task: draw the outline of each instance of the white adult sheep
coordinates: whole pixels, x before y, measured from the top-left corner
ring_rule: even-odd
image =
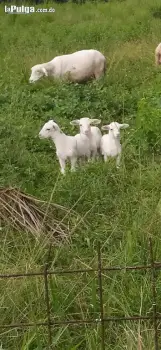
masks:
[[[101,143],[101,152],[104,157],[104,161],[106,162],[109,156],[110,157],[116,157],[116,167],[119,168],[120,164],[121,154],[122,148],[120,142],[120,129],[124,129],[129,127],[129,124],[120,124],[117,122],[113,122],[108,125],[104,125],[101,129],[103,130],[107,130],[110,132],[109,133],[102,136]]]
[[[91,49],[89,50],[84,50],[78,51],[74,53],[60,56],[57,56],[49,62],[35,65],[31,69],[31,74],[29,82],[32,83],[38,80],[44,76],[52,76],[56,78],[61,78],[65,77],[72,82],[79,83],[87,81],[93,78],[98,79],[105,74],[106,68],[106,59],[103,54],[96,50]]]
[[[156,47],[155,52],[155,61],[156,65],[160,65],[161,63],[161,43]]]
[[[51,138],[55,145],[56,149],[56,154],[58,158],[61,170],[61,172],[64,176],[65,172],[65,168],[67,159],[70,159],[71,165],[71,171],[75,171],[76,164],[77,160],[78,157],[82,157],[87,156],[88,160],[90,157],[90,145],[88,137],[87,136],[78,134],[74,136],[70,136],[63,133],[57,123],[52,120],[47,121],[44,125],[39,133],[39,137],[42,138]]]
[[[101,123],[101,120],[97,119],[83,118],[80,119],[71,121],[70,124],[73,125],[78,125],[80,129],[80,134],[85,135],[89,138],[90,144],[91,155],[93,156],[93,160],[100,152],[100,144],[102,136],[102,134],[100,130],[97,126],[91,126],[93,123],[93,125],[97,125]]]

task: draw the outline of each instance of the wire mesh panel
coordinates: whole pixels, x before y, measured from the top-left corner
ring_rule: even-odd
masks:
[[[157,291],[156,286],[157,282],[156,271],[161,269],[161,262],[155,262],[154,257],[152,241],[153,240],[149,239],[149,250],[150,264],[134,266],[114,266],[106,267],[102,265],[101,250],[101,244],[98,242],[97,263],[97,267],[85,269],[65,270],[58,270],[52,271],[48,268],[48,264],[45,264],[44,271],[37,272],[10,274],[0,274],[0,279],[5,280],[27,278],[41,278],[44,287],[44,304],[42,305],[45,315],[44,320],[42,321],[34,319],[34,322],[21,321],[10,324],[0,324],[0,329],[22,329],[36,327],[43,327],[47,333],[47,343],[48,349],[54,349],[52,340],[54,332],[58,328],[67,326],[74,327],[86,327],[85,330],[90,332],[89,327],[92,326],[100,327],[100,349],[105,350],[106,348],[106,327],[108,323],[108,330],[111,329],[110,338],[108,336],[108,342],[112,344],[117,340],[115,334],[115,327],[120,327],[121,334],[125,333],[127,337],[126,341],[128,344],[128,328],[127,323],[129,322],[134,331],[137,325],[138,342],[137,349],[142,349],[141,342],[141,327],[145,328],[143,325],[147,324],[149,328],[149,332],[153,333],[153,347],[155,350],[159,350],[159,330],[158,323],[161,317],[157,309]],[[151,289],[150,309],[153,311],[147,315],[138,314],[136,315],[123,315],[122,313],[118,315],[118,311],[112,315],[108,315],[104,307],[104,296],[110,286],[107,277],[110,274],[119,274],[123,272],[127,274],[129,271],[137,273],[144,271],[150,279]],[[84,305],[80,305],[82,312],[74,313],[72,314],[72,318],[68,316],[68,312],[67,308],[64,312],[66,319],[62,317],[58,317],[54,313],[53,309],[51,306],[51,297],[52,297],[52,304],[54,305],[55,300],[53,295],[51,296],[51,286],[52,284],[52,292],[55,288],[52,282],[53,276],[67,276],[65,278],[72,275],[78,276],[82,276],[86,274],[86,284],[93,283],[93,297],[95,300],[95,311],[87,314],[86,316]],[[77,297],[74,293],[74,284],[73,287],[73,301]],[[129,298],[129,304],[132,299],[132,297],[127,295]],[[90,294],[88,297],[88,301],[90,304]],[[76,277],[76,281],[78,282],[78,277]],[[80,317],[82,314],[86,317]],[[127,282],[130,285],[129,279]],[[133,284],[134,282],[134,275],[133,277]]]

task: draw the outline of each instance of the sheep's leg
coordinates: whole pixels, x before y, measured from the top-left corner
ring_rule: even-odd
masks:
[[[98,161],[101,154],[101,151],[99,147],[97,150],[96,158]]]
[[[73,172],[77,169],[76,168],[77,157],[73,157],[72,159],[71,157],[71,172]]]
[[[97,154],[96,150],[95,152],[94,150],[92,157],[92,161],[95,161]]]
[[[88,163],[92,162],[91,161],[91,157],[88,157]]]
[[[83,165],[87,162],[90,157],[91,156],[86,155],[84,156],[82,156],[81,159],[81,165]]]
[[[102,155],[104,156],[104,162],[107,162],[108,160],[107,154]]]
[[[61,170],[60,169],[61,173],[61,174],[65,175],[65,160],[60,158],[59,157],[59,162]]]
[[[119,168],[120,167],[121,153],[119,153],[116,159],[116,167]]]
[[[91,160],[91,153],[90,151],[87,155],[88,164]]]
[[[90,159],[90,155],[83,155],[85,156],[81,156],[79,160],[81,166],[85,164],[87,160],[88,162]]]
[[[95,153],[94,151],[93,159],[95,160],[95,158],[98,162],[99,158],[99,151],[96,149]]]
[[[79,162],[80,165],[83,165],[84,162],[84,158],[82,157],[80,157]]]
[[[97,150],[96,155],[96,159],[98,162],[99,158],[99,154]]]
[[[93,161],[91,162],[95,161],[95,159],[97,155],[97,151],[95,150],[93,151],[92,151],[90,156],[89,161]]]

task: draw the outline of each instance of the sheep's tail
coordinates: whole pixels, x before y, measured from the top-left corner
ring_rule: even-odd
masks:
[[[106,73],[107,69],[107,62],[105,58],[104,67],[104,75]]]
[[[159,52],[158,57],[158,64],[161,64],[161,54]]]
[[[155,59],[156,65],[160,65],[161,63],[161,54],[158,52],[156,52],[155,55]]]

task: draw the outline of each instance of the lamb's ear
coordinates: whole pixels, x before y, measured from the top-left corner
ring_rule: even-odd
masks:
[[[80,121],[78,120],[77,120],[70,121],[70,124],[73,125],[79,125],[80,123]]]
[[[42,72],[46,75],[44,76],[48,76],[47,70],[43,67],[41,68],[42,70]]]
[[[109,130],[110,129],[109,125],[104,125],[100,128],[103,130]]]
[[[120,124],[120,129],[125,129],[129,127],[129,124]]]
[[[101,123],[101,120],[99,119],[91,119],[90,122],[90,124],[97,125]]]

